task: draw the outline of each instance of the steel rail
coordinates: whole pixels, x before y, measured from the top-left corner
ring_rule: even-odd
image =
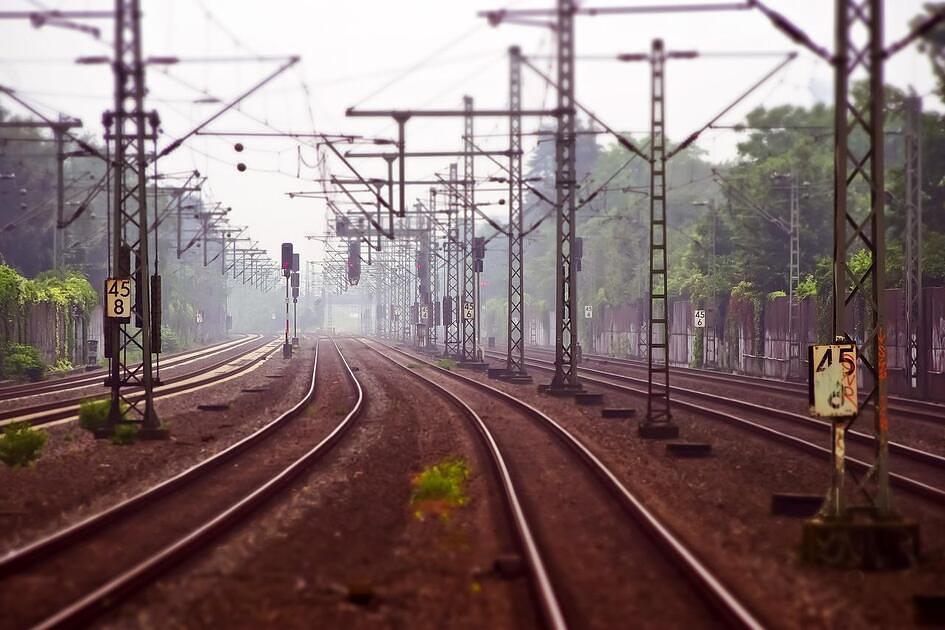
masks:
[[[716,394],[688,388],[677,385],[671,385],[671,391],[707,401],[739,408],[760,413],[801,426],[819,429],[829,434],[832,424],[827,421],[780,409]],[[945,472],[945,457],[900,443],[891,441],[889,444],[890,452],[901,455],[909,459],[941,469]],[[585,367],[580,369],[584,372],[607,378],[614,378],[631,382],[645,384],[645,380],[628,375]],[[850,429],[845,435],[852,441],[867,445],[874,445],[874,436]],[[500,358],[498,354],[489,352],[489,355]]]
[[[708,605],[721,614],[730,625],[745,628],[762,629],[764,625],[674,533],[629,490],[611,470],[579,439],[548,415],[531,405],[499,389],[449,370],[444,369],[426,359],[374,340],[395,352],[414,360],[421,360],[436,371],[509,403],[527,415],[537,420],[539,425],[550,430],[579,456],[582,460],[619,500],[628,513],[670,559]]]
[[[219,535],[251,516],[256,509],[276,495],[317,460],[326,454],[362,412],[365,398],[361,386],[337,345],[332,341],[345,369],[347,379],[356,390],[356,400],[350,411],[329,434],[302,455],[237,501],[145,559],[39,623],[35,628],[56,628],[83,625],[117,604],[124,597],[151,583],[169,569],[209,546]],[[80,523],[40,541],[0,561],[0,577],[65,545],[77,543],[104,524],[131,515],[159,498],[182,488],[261,441],[299,415],[315,399],[318,353],[316,342],[316,355],[313,361],[309,388],[301,400],[262,428],[221,452],[144,492]]]
[[[164,397],[197,388],[225,377],[240,373],[269,357],[276,350],[275,346],[254,359],[237,367],[223,375],[216,375],[193,382],[188,382],[202,374],[216,370],[255,352],[259,351],[272,344],[271,339],[263,341],[232,356],[220,360],[208,366],[203,366],[196,370],[174,377],[156,388],[154,398]],[[59,401],[54,401],[0,412],[0,427],[16,422],[20,419],[27,419],[33,427],[67,419],[77,412],[81,402],[93,396],[82,396]],[[140,395],[136,393],[131,393],[131,399]]]
[[[21,568],[42,558],[68,544],[72,544],[95,529],[105,526],[164,495],[194,481],[201,475],[224,463],[250,446],[273,430],[280,423],[279,418],[227,448],[172,477],[124,501],[18,549],[12,550],[0,558],[0,579]],[[313,387],[317,366],[317,346],[313,362],[312,379]]]
[[[675,407],[680,407],[739,426],[799,449],[828,457],[832,457],[832,450],[790,434],[726,412],[676,398],[673,403]],[[898,473],[890,473],[889,477],[892,484],[937,504],[945,506],[945,489],[936,487]],[[638,396],[647,396],[647,391],[586,375],[582,377],[587,383],[593,383]],[[847,465],[856,470],[865,473],[872,468],[868,462],[848,455],[846,459]],[[548,361],[532,359],[527,359],[531,366],[543,370],[550,371],[554,369],[547,366]],[[604,372],[610,379],[639,382],[643,380],[624,375]],[[581,368],[582,372],[601,373],[601,371]],[[928,457],[940,459],[937,455],[919,451]],[[743,402],[726,399],[726,404],[737,404]],[[768,413],[779,411],[771,408],[763,407]],[[902,447],[913,451],[919,450]],[[909,451],[899,451],[904,454]]]
[[[101,381],[102,376],[107,376],[107,369],[99,368],[92,371],[77,373],[47,381],[11,385],[0,387],[0,401],[17,399],[54,391],[61,391],[83,387],[85,383],[90,385]],[[205,347],[167,355],[161,365],[161,369],[168,369],[179,365],[183,362],[192,359],[197,359],[238,347],[261,337],[261,335],[247,335],[241,338],[218,343]]]
[[[757,376],[729,374],[703,368],[695,368],[683,366],[671,366],[671,370],[679,374],[697,377],[723,384],[730,384],[742,386],[749,382],[755,388],[783,395],[796,395],[805,397],[809,394],[806,384]],[[890,411],[905,414],[915,419],[945,424],[945,405],[929,401],[916,400],[897,396],[890,396]],[[645,362],[630,358],[591,354],[583,354],[584,359],[641,369],[645,369]],[[541,353],[552,353],[549,349],[530,345],[529,350]]]
[[[568,627],[556,593],[530,525],[524,511],[508,467],[495,439],[483,420],[469,405],[455,394],[438,383],[398,362],[369,344],[359,339],[365,347],[434,389],[470,421],[479,434],[488,452],[501,486],[507,510],[514,525],[519,544],[523,551],[528,565],[535,597],[538,601],[542,616],[547,626],[556,630],[563,630]]]

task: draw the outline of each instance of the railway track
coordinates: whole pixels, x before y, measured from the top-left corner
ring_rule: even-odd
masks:
[[[168,569],[207,548],[224,531],[244,521],[264,502],[270,499],[331,448],[362,412],[365,397],[353,372],[333,340],[317,343],[308,390],[295,405],[249,436],[183,472],[105,510],[0,558],[0,606],[12,627],[58,628],[84,625],[137,590],[147,586]],[[353,392],[353,405],[341,421],[325,428],[304,415],[316,396],[319,365],[326,362],[317,346],[331,344],[340,365]],[[319,436],[309,441],[311,431]]]
[[[154,388],[154,398],[159,399],[195,391],[229,379],[246,372],[266,359],[279,347],[277,341],[257,335],[251,340],[239,345],[188,359],[176,365],[180,367],[223,353],[224,357],[208,365],[202,363],[192,370],[165,380],[163,384]],[[96,391],[65,399],[22,406],[0,412],[0,427],[16,422],[27,421],[36,426],[76,420],[80,403],[88,398],[107,393],[98,382]],[[74,389],[89,389],[92,385],[81,385]],[[136,394],[131,392],[130,397],[135,398]]]
[[[698,379],[700,383],[712,383],[722,386],[737,387],[743,390],[747,385],[753,390],[788,397],[802,406],[807,404],[808,389],[805,383],[778,380],[762,377],[723,373],[708,369],[679,366],[672,366],[671,370],[674,375],[686,377],[690,379]],[[945,405],[928,401],[915,400],[899,396],[889,396],[889,413],[902,419],[919,420],[940,425],[945,424]],[[584,362],[623,367],[646,372],[646,361],[593,354],[583,354]],[[529,345],[528,352],[533,355],[553,356],[554,351]]]
[[[0,401],[4,401],[30,397],[52,392],[66,391],[101,384],[107,373],[106,369],[102,368],[87,372],[33,383],[24,383],[0,387]],[[163,357],[161,369],[169,369],[186,365],[198,360],[226,352],[240,347],[260,339],[263,335],[249,334],[234,340],[230,340],[195,350],[172,354]]]
[[[829,443],[830,423],[783,410],[709,393],[671,385],[674,406],[716,419],[824,458],[830,457],[832,451],[824,445]],[[889,473],[892,484],[938,505],[945,506],[945,457],[933,453],[890,441],[890,467],[899,472]],[[581,366],[579,373],[584,384],[593,384],[637,397],[646,396],[646,379]],[[855,431],[848,432],[847,465],[855,471],[866,473],[869,469],[872,456],[873,441],[871,436]],[[530,357],[526,361],[528,367],[553,372],[553,362]],[[486,352],[487,357],[502,358],[500,354]]]
[[[708,619],[732,627],[761,628],[763,624],[666,525],[639,500],[600,459],[564,427],[538,409],[496,388],[440,367],[394,347],[361,341],[365,346],[427,384],[465,416],[481,437],[505,496],[506,508],[515,527],[537,602],[547,626],[552,628],[625,625],[633,614],[658,625],[661,617],[676,625],[706,625]],[[435,377],[428,376],[395,359],[397,355],[414,363],[420,359]],[[648,588],[656,584],[664,589],[657,598]],[[641,582],[646,596],[640,599]]]

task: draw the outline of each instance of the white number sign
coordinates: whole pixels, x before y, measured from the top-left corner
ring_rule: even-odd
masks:
[[[705,310],[701,309],[694,311],[694,324],[695,328],[706,328],[706,319]]]
[[[855,343],[842,344],[812,345],[809,350],[810,411],[814,416],[841,418],[855,416],[858,410],[857,383],[857,351]]]
[[[131,282],[130,278],[107,278],[105,282],[105,311],[106,317],[113,319],[126,320],[130,317],[131,305],[130,301],[131,291]]]
[[[419,317],[420,321],[424,323],[428,320],[429,316],[429,306],[421,306],[419,310]]]
[[[584,308],[584,318],[589,319],[593,317],[593,306],[591,305],[585,305]]]
[[[463,318],[466,320],[474,320],[475,310],[474,303],[470,302],[465,302],[463,305]]]

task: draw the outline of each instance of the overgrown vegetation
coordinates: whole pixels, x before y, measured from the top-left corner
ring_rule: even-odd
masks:
[[[128,445],[133,443],[136,441],[138,433],[138,425],[123,423],[115,426],[114,432],[110,439],[113,444],[120,445]]]
[[[11,343],[0,345],[0,353],[2,353],[2,369],[4,377],[13,378],[29,378],[36,381],[44,374],[46,367],[36,349],[26,344]]]
[[[87,322],[98,301],[98,295],[85,275],[75,270],[49,271],[41,273],[31,280],[23,276],[11,266],[0,263],[0,316],[2,320],[0,331],[0,369],[5,377],[19,378],[28,377],[37,379],[46,368],[37,351],[20,342],[34,338],[30,326],[34,325],[30,320],[31,306],[45,304],[52,307],[48,325],[55,334],[54,347],[55,353],[52,371],[62,371],[72,368],[67,359],[81,341],[75,338],[75,317]]]
[[[178,352],[179,351],[185,349],[185,347],[175,330],[164,323],[161,327],[162,350],[166,353]]]
[[[56,227],[55,201],[56,143],[52,133],[46,129],[12,126],[4,130],[5,143],[0,154],[0,174],[16,173],[15,181],[4,181],[0,191],[0,342],[43,343],[41,350],[46,361],[54,365],[60,358],[75,361],[81,354],[82,331],[89,332],[90,316],[99,303],[107,268],[107,244],[108,194],[88,194],[98,186],[108,167],[102,160],[66,160],[63,166],[68,198],[81,200],[75,208],[67,208],[68,230],[59,230],[60,237],[68,235],[58,253],[62,264],[57,271],[47,271],[55,266],[51,244]],[[198,261],[203,257],[198,243],[181,258],[175,254],[176,242],[165,236],[171,227],[169,221],[162,226],[160,238],[155,238],[152,255],[160,255],[163,284],[163,339],[165,352],[175,352],[225,335],[226,282],[218,265],[205,266]],[[206,200],[195,191],[180,201],[182,206],[195,210],[181,214],[183,232],[191,233],[201,225],[200,210]],[[166,207],[179,192],[169,187],[157,187],[154,207]],[[247,290],[246,305],[265,309],[268,318],[272,307],[258,297],[258,290]],[[27,120],[16,115],[0,103],[0,123]],[[3,349],[0,345],[0,371],[3,363]],[[93,138],[85,138],[93,147],[98,143]],[[231,313],[240,309],[240,305],[233,305]]]
[[[434,514],[447,519],[450,511],[467,503],[466,486],[470,471],[466,461],[460,457],[451,457],[443,460],[426,468],[413,478],[411,502],[416,517],[422,519],[428,514]]]
[[[0,439],[0,461],[10,467],[16,468],[28,466],[38,459],[41,451],[47,440],[47,435],[45,431],[34,429],[27,421],[7,425]]]
[[[62,359],[57,360],[56,364],[50,367],[48,371],[52,373],[60,374],[68,372],[74,369],[73,364],[69,360],[60,358]]]
[[[106,424],[111,403],[110,399],[106,398],[99,398],[97,399],[88,399],[81,401],[79,411],[79,423],[82,428],[90,432],[94,433],[104,428]],[[127,403],[121,403],[121,416],[123,420],[126,416],[128,407]]]

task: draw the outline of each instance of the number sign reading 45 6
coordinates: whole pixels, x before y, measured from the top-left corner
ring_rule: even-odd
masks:
[[[816,416],[839,418],[857,416],[858,408],[857,363],[857,349],[854,343],[845,344],[813,345],[809,347],[809,393],[811,413]]]
[[[131,282],[130,278],[107,278],[105,282],[105,314],[107,318],[126,322],[130,321],[131,307]]]

